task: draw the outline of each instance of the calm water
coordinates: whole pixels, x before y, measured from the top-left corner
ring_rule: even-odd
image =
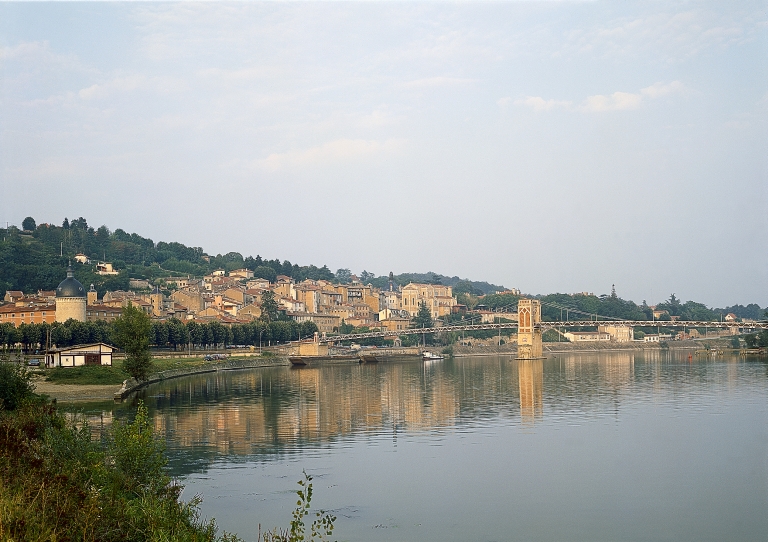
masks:
[[[336,535],[340,540],[374,541],[555,540],[768,540],[768,364],[734,358],[688,361],[686,353],[570,354],[532,362],[490,357],[392,364],[330,366],[304,369],[274,368],[206,375],[176,380],[148,388],[143,395],[159,431],[166,439],[174,473],[186,486],[184,497],[203,494],[202,512],[248,540],[255,539],[259,522],[267,527],[288,525],[302,469],[315,476],[314,506],[332,510],[338,517]],[[125,415],[124,405],[113,415]]]

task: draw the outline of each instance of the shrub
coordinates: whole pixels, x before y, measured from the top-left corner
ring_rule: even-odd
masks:
[[[0,407],[9,410],[15,410],[26,400],[33,396],[33,386],[31,382],[31,375],[23,365],[10,362],[0,362]]]

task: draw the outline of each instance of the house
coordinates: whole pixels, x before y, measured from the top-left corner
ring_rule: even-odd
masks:
[[[9,290],[5,292],[4,301],[10,303],[15,303],[21,300],[24,296],[23,291],[11,291]]]
[[[237,316],[242,319],[256,319],[260,317],[262,312],[260,306],[254,304],[250,304],[245,306],[239,311]]]
[[[738,318],[737,317],[734,313],[729,313],[724,317],[724,321],[729,322],[737,321]]]
[[[288,312],[287,315],[292,319],[300,323],[306,321],[311,321],[316,324],[320,333],[330,333],[338,330],[340,323],[340,319],[338,316],[323,314],[318,314],[295,312]]]
[[[269,288],[270,284],[268,280],[260,278],[255,278],[246,282],[246,289],[259,289],[263,290]]]
[[[86,321],[104,321],[111,322],[122,315],[122,308],[118,307],[99,304],[86,305]]]
[[[473,316],[479,314],[481,317],[481,323],[494,323],[499,322],[503,319],[514,321],[518,321],[518,313],[502,312],[498,312],[487,310],[480,310],[478,311],[474,311],[470,314]]]
[[[572,332],[568,331],[562,335],[571,342],[597,342],[610,341],[611,337],[608,333],[597,331],[578,332],[574,331]]]
[[[54,304],[44,305],[13,305],[5,305],[0,308],[0,323],[10,323],[17,327],[22,324],[41,323],[53,323],[55,320],[56,308]]]
[[[252,270],[243,268],[244,269],[240,269],[234,270],[229,272],[229,276],[242,279],[250,279],[254,278],[254,274]]]
[[[188,308],[190,313],[194,314],[205,309],[203,298],[200,293],[186,290],[177,290],[170,295],[172,301]]]
[[[112,365],[112,354],[115,349],[111,346],[104,343],[96,343],[53,349],[47,351],[45,357],[45,365],[47,368],[58,367],[72,367],[88,365]]]
[[[446,315],[451,314],[453,305],[454,307],[457,303],[456,299],[452,296],[452,288],[448,286],[416,283],[410,283],[401,289],[402,309],[408,311],[412,316],[416,316],[421,303],[425,303],[430,310],[432,318],[439,318]]]
[[[114,269],[112,263],[108,262],[98,262],[96,266],[96,273],[100,275],[119,275],[118,271]]]
[[[634,333],[632,327],[625,325],[604,325],[598,327],[598,332],[606,333],[611,336],[611,340],[618,342],[630,342],[634,340]]]

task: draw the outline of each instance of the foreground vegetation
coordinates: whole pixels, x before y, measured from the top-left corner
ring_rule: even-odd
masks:
[[[146,541],[151,540],[233,542],[241,539],[226,532],[219,534],[214,520],[204,521],[199,516],[199,496],[186,503],[179,499],[182,488],[167,475],[163,445],[154,435],[146,407],[140,402],[133,422],[115,424],[109,432],[95,440],[86,421],[68,422],[52,402],[33,393],[29,375],[21,365],[0,362],[0,539],[12,541]],[[296,542],[300,540],[325,540],[332,533],[335,516],[319,511],[307,532],[303,518],[308,515],[312,493],[311,477],[305,476],[298,493],[299,499],[289,529],[276,529],[259,535],[261,540],[272,542]]]

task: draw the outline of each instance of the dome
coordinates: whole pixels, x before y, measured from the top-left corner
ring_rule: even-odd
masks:
[[[83,285],[79,281],[75,279],[71,266],[67,267],[67,278],[62,281],[58,286],[56,290],[56,298],[66,297],[85,298],[86,296]]]

